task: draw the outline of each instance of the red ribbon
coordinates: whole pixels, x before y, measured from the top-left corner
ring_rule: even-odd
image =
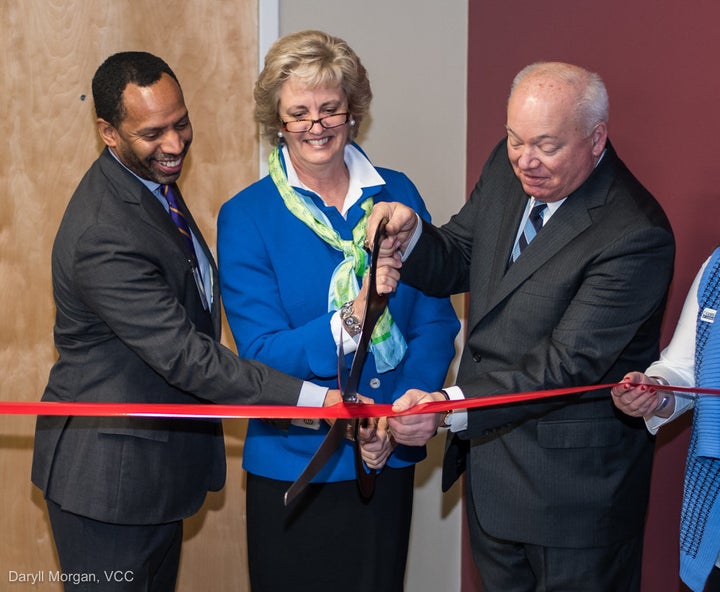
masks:
[[[590,386],[564,388],[521,393],[505,394],[451,401],[441,401],[422,403],[405,412],[394,413],[390,404],[352,404],[342,403],[324,408],[308,407],[257,405],[189,404],[121,403],[57,402],[28,402],[0,401],[0,415],[107,416],[198,418],[252,418],[323,419],[384,417],[428,413],[437,413],[457,409],[468,409],[516,403],[568,395],[614,387],[616,383]],[[720,389],[689,387],[663,386],[662,390],[686,393],[720,395]]]

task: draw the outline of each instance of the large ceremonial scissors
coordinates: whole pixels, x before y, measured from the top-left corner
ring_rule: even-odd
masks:
[[[352,361],[349,375],[343,387],[342,382],[345,372],[345,360],[341,336],[338,355],[338,379],[341,386],[343,403],[355,404],[359,402],[358,389],[361,373],[369,349],[371,338],[375,325],[387,306],[388,294],[378,294],[376,283],[376,270],[380,244],[385,236],[385,227],[388,219],[383,219],[376,229],[370,263],[368,294],[358,345]],[[284,502],[286,506],[301,493],[335,452],[347,435],[353,436],[357,480],[361,495],[367,499],[373,495],[376,470],[366,470],[361,454],[358,432],[364,420],[358,419],[337,418],[324,439],[304,470],[285,493]]]

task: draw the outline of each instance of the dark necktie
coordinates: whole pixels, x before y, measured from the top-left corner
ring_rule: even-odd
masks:
[[[167,200],[169,207],[169,213],[178,230],[185,240],[193,256],[193,260],[196,261],[197,259],[192,237],[190,230],[184,215],[180,209],[175,195],[171,186],[169,185],[161,185],[161,191]]]
[[[203,308],[207,311],[211,310],[209,309],[208,300],[193,241],[192,235],[184,215],[180,209],[177,199],[171,186],[167,185],[161,185],[160,188],[168,203],[169,207],[169,213],[177,228],[180,233],[185,240],[192,256],[192,271],[202,303]]]
[[[525,226],[512,252],[512,261],[515,261],[534,238],[542,227],[543,223],[543,214],[548,205],[541,202],[533,206]]]

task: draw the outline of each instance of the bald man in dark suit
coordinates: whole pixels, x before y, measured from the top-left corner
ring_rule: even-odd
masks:
[[[389,238],[383,243],[383,289],[391,289],[399,279],[436,297],[469,291],[468,331],[456,385],[441,392],[408,391],[394,406],[398,412],[423,401],[482,397],[491,395],[617,382],[632,368],[645,367],[657,356],[661,321],[673,268],[674,242],[672,230],[659,204],[628,170],[607,139],[608,98],[599,76],[569,63],[541,63],[529,66],[515,77],[507,109],[507,136],[494,149],[467,204],[445,225],[437,229],[400,205],[376,204],[367,230],[371,237],[381,217],[387,217]],[[643,530],[654,444],[641,423],[617,413],[606,391],[592,391],[575,396],[443,414],[415,415],[389,419],[394,438],[404,444],[422,444],[443,424],[453,432],[445,457],[444,485],[447,489],[467,465],[467,516],[473,551],[485,592],[639,591]]]

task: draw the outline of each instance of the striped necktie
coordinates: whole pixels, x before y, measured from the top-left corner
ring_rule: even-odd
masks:
[[[194,262],[196,262],[197,258],[190,229],[184,215],[179,207],[177,199],[171,186],[169,185],[161,185],[161,191],[168,203],[169,207],[169,213],[178,230],[185,240],[193,256]]]
[[[512,252],[512,262],[516,261],[522,252],[536,236],[543,224],[543,214],[547,207],[546,203],[541,202],[533,206],[525,226]]]

